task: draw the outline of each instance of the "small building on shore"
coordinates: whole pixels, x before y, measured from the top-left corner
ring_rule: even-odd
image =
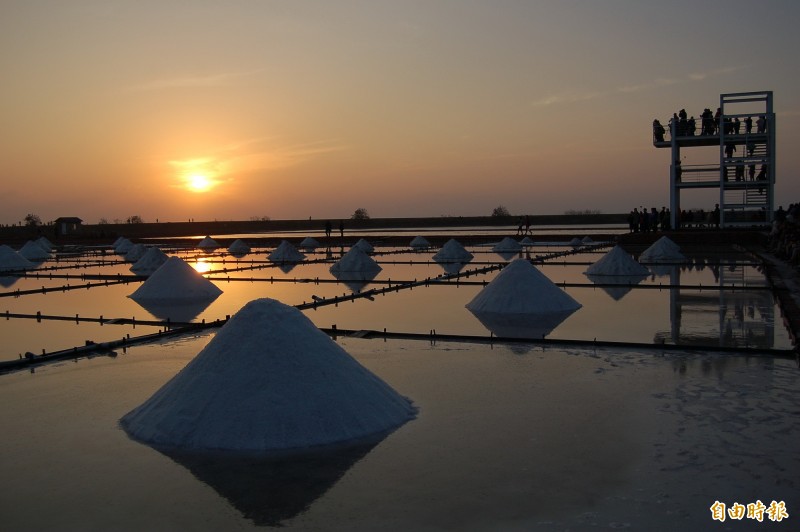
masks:
[[[80,228],[83,220],[77,217],[59,217],[54,221],[55,229],[55,236],[62,236],[71,235],[80,231]]]

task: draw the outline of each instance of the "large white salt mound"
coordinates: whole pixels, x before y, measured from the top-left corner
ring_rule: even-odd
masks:
[[[680,262],[686,260],[685,256],[679,251],[679,247],[667,237],[663,236],[643,252],[639,257],[639,262]]]
[[[640,275],[645,276],[649,275],[649,270],[640,264],[619,246],[617,245],[587,269],[585,273],[589,275],[622,276]]]
[[[373,246],[367,241],[365,239],[361,238],[353,247],[357,247],[359,248],[366,253],[372,253],[374,250]]]
[[[217,241],[207,235],[207,236],[202,239],[198,242],[197,247],[201,249],[206,251],[210,251],[220,247]]]
[[[245,255],[251,252],[251,247],[241,239],[237,239],[232,242],[228,248],[228,252],[235,255]]]
[[[382,267],[376,261],[369,256],[359,247],[353,246],[342,258],[330,267],[330,272],[336,275],[342,272],[364,272],[368,273],[381,271]]]
[[[35,268],[34,264],[7,245],[0,245],[0,271],[26,270]]]
[[[321,245],[315,238],[311,237],[306,237],[300,242],[299,247],[306,249],[315,249]]]
[[[121,236],[119,236],[111,245],[112,248],[115,248],[125,240],[125,238]]]
[[[17,253],[23,257],[31,261],[44,260],[51,258],[50,252],[42,247],[37,241],[27,241]]]
[[[285,240],[283,240],[275,250],[268,255],[268,260],[275,262],[288,262],[293,263],[302,261],[305,257],[305,255],[299,252],[292,244]]]
[[[132,265],[130,270],[139,275],[151,275],[168,260],[168,256],[157,247],[150,247],[141,258]]]
[[[491,249],[495,252],[516,252],[522,249],[522,245],[510,237],[506,237],[498,243]]]
[[[258,299],[248,303],[225,324],[208,344],[186,367],[146,401],[121,419],[121,425],[132,438],[151,444],[177,448],[252,451],[296,450],[357,441],[391,431],[416,416],[411,402],[361,365],[296,309],[271,299]]]
[[[430,243],[425,237],[421,236],[416,236],[410,243],[410,247],[414,249],[426,249],[432,246]]]
[[[206,279],[187,263],[178,257],[172,256],[157,270],[135,291],[129,297],[137,301],[152,300],[170,302],[188,302],[214,299],[223,292],[210,281]]]
[[[124,254],[124,259],[129,262],[135,263],[144,256],[147,252],[147,247],[140,243],[134,245]]]
[[[133,242],[126,238],[123,238],[114,248],[115,252],[120,255],[124,255],[134,246]]]
[[[49,241],[46,237],[42,236],[35,241],[35,243],[36,243],[41,247],[46,250],[46,251],[51,252],[54,250],[54,246],[52,242]]]
[[[466,263],[472,260],[473,255],[469,252],[455,239],[451,239],[433,256],[433,260],[439,262],[453,262]]]
[[[485,313],[504,314],[531,314],[557,312],[572,312],[582,306],[569,295],[559,288],[526,259],[516,259],[507,266],[467,304],[466,308],[475,314]]]

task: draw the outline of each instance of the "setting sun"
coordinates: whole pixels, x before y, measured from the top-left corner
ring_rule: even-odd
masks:
[[[214,183],[208,176],[200,174],[195,174],[187,177],[187,185],[189,189],[195,192],[203,192],[207,191],[212,187]]]

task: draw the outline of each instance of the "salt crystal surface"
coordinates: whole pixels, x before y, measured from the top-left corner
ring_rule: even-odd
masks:
[[[135,263],[145,255],[147,251],[147,247],[145,245],[138,243],[140,244],[134,244],[125,254],[124,258],[126,261]]]
[[[531,238],[526,236],[520,241],[520,245],[525,246],[530,246],[535,245],[535,243]]]
[[[251,251],[250,246],[241,239],[237,239],[232,242],[228,248],[228,252],[235,255],[245,255]]]
[[[0,271],[26,270],[35,268],[34,264],[7,245],[0,245]]]
[[[31,261],[45,260],[51,258],[50,252],[44,248],[42,246],[38,241],[27,241],[24,245],[18,252],[21,256]]]
[[[425,238],[421,236],[416,236],[410,243],[410,247],[417,249],[426,249],[432,246],[431,245],[430,242]]]
[[[473,313],[522,314],[573,311],[581,307],[579,303],[552,282],[526,259],[516,259],[507,266],[465,306]]]
[[[212,250],[220,247],[217,241],[210,237],[211,236],[207,236],[198,242],[197,247],[204,250]]]
[[[306,249],[315,249],[321,245],[315,238],[311,237],[306,237],[300,242],[299,247]]]
[[[376,273],[383,269],[378,263],[364,252],[360,247],[353,246],[342,258],[330,267],[330,272],[336,275],[342,272],[361,272]]]
[[[49,241],[46,237],[42,236],[35,241],[35,242],[41,246],[44,249],[49,252],[53,251],[54,247],[53,243]]]
[[[153,300],[158,301],[187,302],[214,299],[220,295],[222,291],[179,257],[171,257],[157,270],[135,291],[129,297],[137,301]]]
[[[134,246],[133,242],[126,238],[123,238],[114,248],[115,252],[120,255],[124,255]]]
[[[361,238],[353,247],[357,247],[359,248],[366,253],[372,253],[374,250],[373,246],[367,241],[365,239]]]
[[[455,239],[450,239],[433,257],[434,261],[441,262],[450,262],[467,263],[473,259],[473,255],[469,252]]]
[[[285,240],[283,240],[275,250],[268,255],[268,259],[273,262],[286,262],[293,263],[302,261],[305,257],[305,255],[299,252],[292,244]]]
[[[299,450],[357,441],[391,431],[416,416],[411,402],[361,365],[298,310],[271,299],[259,299],[244,305],[188,365],[149,399],[121,419],[121,425],[132,438],[154,445],[188,449],[215,449],[241,451]]]
[[[505,238],[495,245],[492,249],[495,252],[515,252],[519,251],[522,247],[520,243],[509,237],[505,237]]]
[[[586,244],[593,244],[594,242],[594,240],[590,237],[587,234],[581,241],[581,243]]]
[[[570,246],[575,247],[579,247],[583,244],[581,240],[576,237],[574,237],[569,243]]]
[[[150,275],[153,273],[168,260],[168,256],[157,247],[150,247],[140,259],[131,266],[130,270],[139,275]]]
[[[639,262],[680,262],[686,260],[685,256],[679,251],[680,247],[667,237],[663,236],[643,252],[639,257]]]
[[[637,275],[646,276],[650,273],[648,269],[640,264],[619,246],[617,245],[608,252],[588,268],[585,273],[593,275],[618,276],[626,276]]]

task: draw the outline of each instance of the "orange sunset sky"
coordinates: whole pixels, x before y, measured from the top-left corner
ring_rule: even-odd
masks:
[[[666,120],[681,107],[695,117],[706,107],[717,109],[720,93],[774,90],[777,127],[777,205],[799,201],[800,139],[800,70],[798,66],[800,3],[793,0],[741,1],[555,1],[381,0],[350,1],[0,0],[0,64],[3,73],[0,106],[0,224],[18,223],[30,212],[48,221],[60,216],[79,216],[88,224],[140,215],[145,221],[313,218],[346,218],[362,206],[374,217],[488,215],[501,204],[514,214],[558,214],[575,208],[625,213],[634,207],[668,205],[668,151],[651,147],[651,120]],[[684,200],[685,208],[713,207],[714,197]]]

